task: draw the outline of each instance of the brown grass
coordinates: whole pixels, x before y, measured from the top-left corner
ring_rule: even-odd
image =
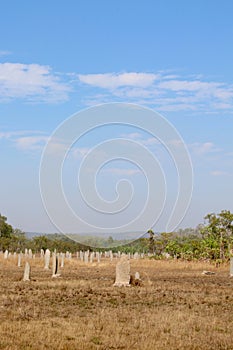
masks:
[[[233,349],[233,280],[229,276],[229,266],[218,268],[202,263],[191,263],[168,261],[140,260],[131,260],[131,271],[133,275],[138,270],[142,280],[142,285],[122,288],[113,287],[116,261],[105,260],[98,264],[85,264],[74,258],[70,261],[65,260],[65,266],[59,278],[51,279],[51,271],[43,270],[43,263],[40,258],[30,260],[31,268],[31,282],[22,282],[23,268],[17,268],[17,260],[12,257],[7,261],[0,257],[0,349],[54,349],[58,350],[63,349],[96,349],[100,350],[115,349],[157,349],[161,350],[180,349],[212,349]],[[200,273],[204,270],[209,270],[217,272],[212,276],[204,276]]]

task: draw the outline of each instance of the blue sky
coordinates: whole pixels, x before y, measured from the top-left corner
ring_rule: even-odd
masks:
[[[8,217],[9,223],[26,231],[51,232],[58,230],[51,223],[42,204],[39,185],[39,168],[43,149],[50,135],[59,124],[78,111],[97,104],[115,102],[128,102],[151,108],[164,116],[180,133],[191,155],[194,174],[194,187],[190,207],[182,223],[181,227],[194,226],[202,222],[205,214],[226,209],[233,210],[233,165],[232,161],[233,153],[233,77],[232,73],[233,51],[233,25],[232,21],[233,5],[231,0],[220,1],[139,1],[62,1],[37,2],[23,1],[9,1],[2,4],[0,26],[1,34],[0,47],[0,147],[1,165],[0,212]],[[160,160],[171,183],[168,193],[172,196],[176,186],[168,156],[148,135],[133,128],[123,126],[116,128],[108,126],[87,135],[76,144],[73,151],[76,155],[75,162],[68,161],[65,169],[64,182],[74,208],[79,209],[79,203],[74,195],[77,170],[88,151],[97,144],[111,138],[127,138],[144,144]],[[132,218],[139,210],[139,205],[145,198],[145,186],[136,167],[128,163],[115,161],[107,166],[97,182],[99,192],[108,200],[112,200],[116,182],[123,177],[131,181],[139,191],[132,206]],[[166,227],[166,213],[155,229],[162,230]]]

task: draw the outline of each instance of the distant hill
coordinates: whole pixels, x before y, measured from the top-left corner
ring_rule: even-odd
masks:
[[[133,240],[139,238],[149,238],[149,235],[146,231],[145,233],[139,232],[123,232],[121,233],[114,233],[116,234],[110,233],[95,233],[75,234],[74,233],[70,234],[68,233],[64,235],[72,239],[76,239],[81,238],[79,239],[84,240],[84,238],[95,238],[93,237],[107,239],[111,237],[115,240],[125,240],[123,239],[129,240]],[[25,232],[26,238],[29,239],[33,239],[34,237],[43,236],[63,236],[63,235],[59,233],[55,233],[35,232]],[[157,232],[155,232],[155,236],[156,235],[160,234]]]
[[[31,239],[35,237],[40,236],[47,235],[47,233],[43,233],[33,232],[25,232],[25,234],[26,238]]]

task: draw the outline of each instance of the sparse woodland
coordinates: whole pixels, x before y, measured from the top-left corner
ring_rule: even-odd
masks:
[[[74,253],[79,250],[95,247],[104,247],[112,243],[112,251],[119,251],[127,253],[142,252],[146,253],[150,252],[155,259],[162,259],[166,253],[175,258],[187,260],[204,260],[206,259],[214,261],[223,262],[229,259],[231,255],[233,247],[233,215],[230,211],[224,210],[217,214],[212,213],[205,216],[205,224],[201,225],[194,229],[193,228],[181,229],[176,232],[169,233],[165,232],[156,235],[151,229],[141,238],[133,242],[121,241],[114,241],[110,235],[107,242],[96,237],[87,238],[85,246],[62,235],[56,234],[44,235],[38,236],[28,239],[24,233],[8,224],[5,216],[0,215],[0,250],[8,250],[12,252],[17,252],[24,251],[26,247],[36,253],[43,249],[57,250],[62,252],[69,251]]]

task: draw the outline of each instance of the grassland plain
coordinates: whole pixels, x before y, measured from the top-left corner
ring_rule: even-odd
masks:
[[[154,349],[182,349],[189,350],[208,349],[215,350],[220,349],[233,350],[233,278],[229,278],[229,265],[217,268],[206,263],[173,261],[137,260],[131,260],[131,274],[139,271],[143,282],[142,286],[135,286],[119,288],[113,286],[115,275],[115,267],[117,260],[102,259],[100,263],[86,264],[74,258],[70,261],[66,260],[59,278],[51,278],[51,270],[47,271],[43,269],[43,262],[39,257],[30,260],[31,268],[31,282],[22,282],[23,268],[17,268],[17,259],[11,257],[5,261],[1,255],[0,260],[0,349],[34,349],[38,350],[47,349],[71,349],[84,350],[131,349],[147,350]],[[216,271],[216,275],[206,276],[201,274],[203,270]]]

